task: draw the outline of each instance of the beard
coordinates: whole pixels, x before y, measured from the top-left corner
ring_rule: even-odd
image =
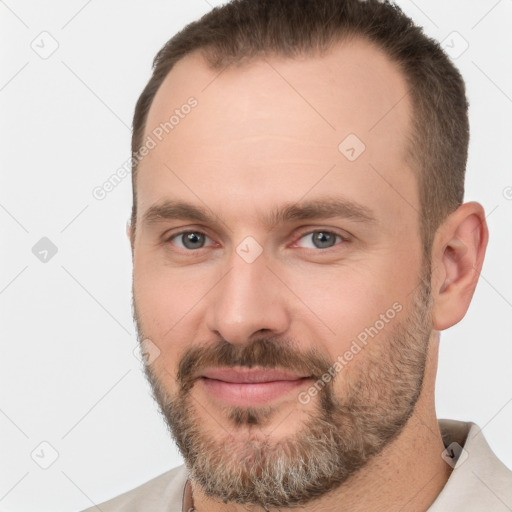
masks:
[[[264,509],[299,507],[337,488],[398,436],[412,414],[421,392],[432,326],[429,268],[416,287],[409,316],[403,320],[393,319],[386,328],[373,339],[332,379],[312,399],[309,407],[300,412],[305,418],[294,433],[279,439],[263,434],[263,427],[271,426],[278,411],[277,406],[223,408],[231,430],[216,422],[214,430],[205,428],[204,407],[191,395],[198,370],[208,367],[233,366],[276,368],[308,374],[318,383],[334,364],[315,348],[305,351],[288,339],[259,338],[250,344],[234,345],[224,340],[215,345],[190,347],[180,359],[176,377],[177,391],[171,394],[165,384],[165,375],[156,375],[152,365],[145,365],[144,369],[155,399],[186,464],[190,479],[200,487],[205,495],[224,502],[258,506]],[[134,316],[140,341],[144,338],[134,299]]]

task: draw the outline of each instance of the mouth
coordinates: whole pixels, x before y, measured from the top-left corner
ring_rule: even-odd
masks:
[[[241,369],[225,368],[211,368],[202,372],[198,379],[206,393],[224,404],[235,406],[253,406],[264,405],[288,394],[302,386],[313,377],[309,375],[301,375],[275,369],[245,368]]]

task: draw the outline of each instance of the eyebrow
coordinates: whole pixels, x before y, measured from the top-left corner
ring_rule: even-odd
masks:
[[[294,221],[311,220],[325,218],[342,218],[357,222],[372,224],[377,222],[373,211],[368,207],[346,199],[327,197],[318,199],[293,203],[287,203],[263,215],[262,221],[267,229],[271,230],[281,223],[289,223]],[[171,220],[188,220],[196,222],[214,224],[218,223],[218,217],[212,211],[207,208],[182,201],[169,199],[153,205],[147,209],[142,218],[142,224],[147,227]]]

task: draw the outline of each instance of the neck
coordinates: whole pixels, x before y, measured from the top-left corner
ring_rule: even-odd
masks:
[[[432,337],[422,392],[411,417],[398,437],[392,442],[377,456],[339,487],[319,498],[301,507],[301,512],[323,512],[335,510],[341,512],[396,512],[407,510],[418,512],[427,511],[441,491],[450,475],[452,469],[441,458],[444,447],[436,415],[434,401],[434,384],[439,340],[437,335]],[[225,504],[208,497],[192,482],[192,491],[195,512],[260,512],[262,508],[252,505]],[[279,508],[280,512],[288,509]]]

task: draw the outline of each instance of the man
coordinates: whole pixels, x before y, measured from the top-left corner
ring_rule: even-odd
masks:
[[[469,306],[483,262],[488,239],[484,209],[476,202],[462,203],[469,131],[463,79],[437,44],[425,36],[396,6],[374,0],[234,0],[191,24],[169,41],[155,59],[153,75],[137,103],[133,127],[133,209],[129,235],[132,246],[134,315],[152,390],[186,463],[99,507],[103,511],[231,512],[271,510],[334,511],[504,511],[512,509],[512,473],[495,457],[476,424],[437,420],[433,397],[440,332],[462,320]]]

